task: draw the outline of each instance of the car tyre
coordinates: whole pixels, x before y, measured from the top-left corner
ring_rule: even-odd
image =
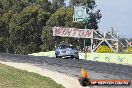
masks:
[[[57,56],[56,54],[56,58],[60,58]]]
[[[59,58],[63,58],[61,56],[57,56]]]
[[[79,59],[79,57],[74,58],[77,59]]]
[[[60,56],[56,56],[56,58],[63,58]]]
[[[74,57],[71,57],[71,59],[74,59]]]

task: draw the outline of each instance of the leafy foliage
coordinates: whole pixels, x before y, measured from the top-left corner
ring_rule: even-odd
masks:
[[[66,7],[64,1],[65,0],[52,0],[52,2],[51,2],[48,0],[0,0],[0,46],[3,47],[6,52],[7,53],[24,54],[28,54],[34,52],[45,51],[54,49],[54,46],[60,42],[63,41],[70,43],[74,45],[78,44],[78,46],[83,47],[83,39],[73,38],[69,38],[53,37],[51,33],[51,27],[56,26],[72,27],[77,28],[84,28],[84,24],[80,22],[79,23],[75,23],[71,20],[73,20],[72,15],[73,17],[73,5],[75,5],[79,2],[76,0],[71,0],[70,6]],[[98,16],[100,15],[98,11],[98,13],[88,13],[93,15],[94,16],[94,20],[91,16],[89,22],[88,24],[87,22],[87,28],[94,29],[92,28],[97,29],[98,19],[99,21],[101,17],[99,18]],[[94,0],[79,0],[81,1],[80,4],[85,5],[87,5],[88,9],[87,8],[88,12],[96,7],[96,4]],[[94,25],[90,26],[88,25],[91,24],[96,24]]]
[[[129,46],[127,52],[128,53],[132,53],[132,46]]]

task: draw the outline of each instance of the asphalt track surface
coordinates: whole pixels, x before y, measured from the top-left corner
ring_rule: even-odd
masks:
[[[90,80],[91,79],[127,79],[132,81],[132,66],[126,65],[116,64],[108,63],[93,61],[80,60],[68,59],[56,58],[52,57],[32,56],[21,55],[5,54],[0,54],[0,61],[16,62],[21,63],[29,63],[35,66],[39,67],[43,69],[45,69],[45,68],[52,71],[55,71],[79,78],[81,75],[81,69],[83,66],[85,70],[88,71]],[[108,87],[109,86],[92,87],[95,88],[132,88],[132,84],[131,86],[114,86]]]

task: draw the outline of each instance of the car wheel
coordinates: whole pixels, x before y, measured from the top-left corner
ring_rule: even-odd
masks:
[[[71,59],[73,59],[73,57],[68,58]]]
[[[62,58],[60,55],[58,58]]]
[[[79,57],[74,58],[77,59],[79,59]]]
[[[57,56],[56,54],[56,58],[60,58]]]
[[[71,59],[74,59],[76,57],[72,56],[71,55]]]

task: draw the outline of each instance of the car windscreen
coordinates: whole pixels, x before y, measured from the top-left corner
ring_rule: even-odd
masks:
[[[69,46],[67,45],[59,45],[59,47],[57,48],[61,49],[65,49]]]
[[[73,46],[69,46],[66,48],[77,49]]]
[[[73,46],[69,45],[59,45],[58,48],[61,49],[71,48],[72,49],[77,49]]]

